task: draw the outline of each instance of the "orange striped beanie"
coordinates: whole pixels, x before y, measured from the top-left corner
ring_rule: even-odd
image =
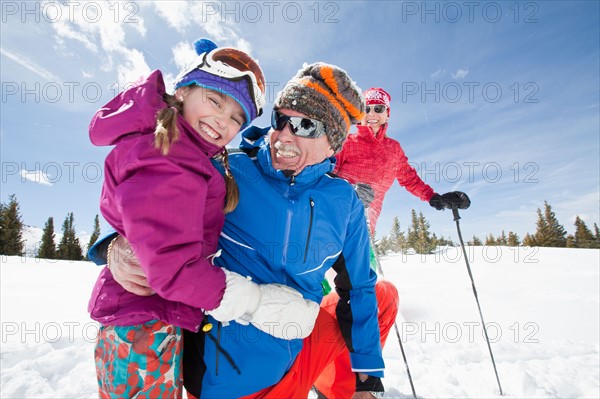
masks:
[[[327,137],[331,147],[336,153],[340,150],[352,124],[358,123],[364,115],[364,99],[361,91],[344,70],[336,66],[318,62],[303,67],[285,86],[275,99],[274,110],[285,108],[299,112],[310,118],[318,120],[325,124]]]

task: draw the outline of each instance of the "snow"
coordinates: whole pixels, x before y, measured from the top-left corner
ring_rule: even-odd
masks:
[[[600,398],[599,373],[599,277],[600,251],[546,248],[469,247],[468,254],[502,387],[506,397]],[[386,277],[395,283],[400,293],[401,315],[398,320],[408,362],[418,397],[499,397],[499,392],[464,259],[454,247],[434,255],[395,255],[385,258],[382,263]],[[397,339],[390,337],[384,351],[388,369],[386,385],[398,390],[400,398],[411,395]]]
[[[468,254],[503,391],[507,398],[600,398],[599,314],[599,278],[600,250],[537,248],[470,247]],[[2,256],[0,266],[2,335],[0,365],[1,374],[0,398],[97,398],[93,353],[97,325],[89,319],[86,311],[88,296],[100,269],[88,262],[51,261],[38,259]],[[421,398],[496,398],[500,396],[465,262],[457,248],[448,248],[428,256],[395,254],[382,258],[382,265],[387,279],[395,283],[400,293],[400,313],[397,321],[417,395]],[[408,398],[412,396],[396,335],[393,329],[385,346],[386,376],[387,398]]]

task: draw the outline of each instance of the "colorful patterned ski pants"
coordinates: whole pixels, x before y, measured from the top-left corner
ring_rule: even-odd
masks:
[[[101,326],[95,351],[95,360],[100,398],[182,398],[182,386],[181,361],[183,344],[181,329],[160,321],[152,321],[141,325],[129,326]]]

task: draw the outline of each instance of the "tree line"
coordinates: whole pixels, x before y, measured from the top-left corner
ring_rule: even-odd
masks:
[[[574,234],[568,234],[557,218],[550,205],[545,201],[543,210],[537,209],[536,233],[528,234],[521,240],[517,234],[511,231],[507,234],[503,231],[496,237],[492,234],[487,235],[484,244],[481,239],[475,236],[466,244],[474,246],[511,246],[585,248],[600,248],[600,234],[598,226],[595,222],[592,232],[580,217],[576,217]],[[375,244],[378,255],[390,252],[406,252],[413,251],[420,254],[430,254],[439,246],[454,246],[453,241],[430,232],[430,224],[421,212],[417,215],[416,211],[411,209],[411,223],[406,233],[402,231],[398,217],[394,217],[390,233]],[[76,235],[74,217],[72,212],[66,216],[62,226],[62,237],[59,243],[55,244],[54,220],[50,216],[45,224],[42,239],[35,257],[49,259],[80,260],[85,259],[80,241]],[[23,223],[17,199],[14,194],[9,197],[9,203],[0,203],[0,255],[19,256],[24,255],[24,241],[22,237]],[[99,216],[95,215],[92,234],[86,248],[90,248],[100,236]]]
[[[504,230],[497,237],[492,234],[488,234],[483,244],[481,239],[475,236],[466,244],[473,246],[511,246],[585,248],[600,248],[600,232],[598,226],[595,222],[592,232],[580,217],[576,216],[574,234],[568,234],[563,226],[559,222],[551,206],[544,200],[544,210],[537,209],[538,218],[536,224],[536,232],[532,234],[527,233],[522,242],[517,234],[511,231],[506,234]],[[401,229],[398,217],[394,217],[390,233],[375,244],[378,254],[384,254],[391,252],[409,253],[411,250],[419,254],[431,254],[438,246],[454,246],[453,242],[442,237],[438,238],[435,234],[430,232],[430,224],[420,211],[418,216],[413,208],[411,212],[411,224],[405,234]]]
[[[40,244],[35,257],[47,259],[72,260],[82,260],[86,259],[79,239],[76,235],[74,214],[71,211],[66,217],[62,226],[62,236],[60,241],[57,245],[55,241],[54,222],[53,217],[49,217],[44,227]],[[18,201],[14,194],[9,197],[9,203],[0,203],[0,255],[15,256],[23,256],[25,251],[24,241],[22,233],[24,227]],[[96,242],[100,235],[99,216],[95,215],[94,225],[92,234],[86,248],[89,248]]]
[[[453,245],[452,240],[441,237],[438,238],[435,233],[430,233],[430,224],[421,212],[417,215],[416,211],[412,208],[411,213],[411,224],[406,233],[402,232],[398,216],[394,217],[390,234],[378,241],[375,245],[377,253],[382,254],[389,252],[401,252],[406,253],[412,249],[417,253],[424,254],[431,253],[439,246]]]

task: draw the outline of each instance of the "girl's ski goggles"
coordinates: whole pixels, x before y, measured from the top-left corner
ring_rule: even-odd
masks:
[[[367,105],[365,108],[365,113],[367,114],[371,111],[371,107],[372,108],[374,112],[379,114],[384,112],[386,110],[386,106],[384,105],[377,105],[371,106]]]
[[[193,69],[198,69],[220,77],[232,80],[236,80],[247,79],[251,89],[250,94],[257,111],[257,115],[260,116],[266,102],[265,95],[265,79],[261,69],[256,62],[250,56],[243,52],[234,48],[223,47],[215,49],[209,52],[200,55]]]
[[[326,126],[320,121],[308,118],[300,117],[291,117],[274,110],[272,113],[271,122],[271,127],[276,130],[280,131],[284,129],[287,123],[288,124],[293,135],[305,138],[318,138],[326,135]]]

